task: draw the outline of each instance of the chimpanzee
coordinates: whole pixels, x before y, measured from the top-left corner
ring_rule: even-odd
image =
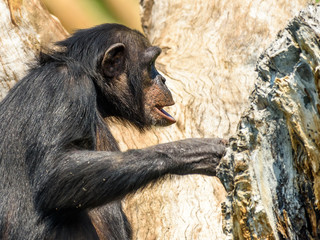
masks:
[[[36,64],[23,79],[14,86],[0,105],[0,239],[24,240],[39,239],[116,239],[123,240],[131,238],[130,226],[121,208],[120,200],[126,195],[167,174],[205,173],[211,175],[215,175],[216,168],[225,150],[224,140],[219,139],[190,139],[158,145],[142,149],[121,152],[105,121],[111,117],[128,122],[142,131],[153,125],[164,126],[174,123],[174,118],[164,111],[163,107],[175,104],[163,78],[155,68],[155,61],[161,51],[160,47],[152,46],[141,33],[118,24],[105,24],[90,29],[80,30],[68,39],[57,43],[58,49],[41,54]]]

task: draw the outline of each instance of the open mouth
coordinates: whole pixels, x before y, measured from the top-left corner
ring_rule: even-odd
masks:
[[[160,106],[156,106],[155,108],[157,112],[158,112],[160,116],[166,119],[171,124],[175,123],[176,121],[172,116],[163,109],[164,108]]]

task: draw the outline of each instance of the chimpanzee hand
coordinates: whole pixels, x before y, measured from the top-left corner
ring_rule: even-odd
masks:
[[[187,139],[166,144],[157,145],[156,151],[168,156],[170,160],[175,165],[175,169],[174,173],[179,175],[185,174],[198,173],[210,175],[216,175],[216,169],[219,164],[220,160],[225,153],[225,149],[227,144],[227,140],[222,139],[218,138],[193,138],[191,139]]]

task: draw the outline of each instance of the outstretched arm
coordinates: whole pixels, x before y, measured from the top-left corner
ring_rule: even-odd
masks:
[[[189,139],[180,141],[157,145],[148,148],[123,152],[89,151],[73,151],[67,152],[53,159],[47,159],[46,164],[47,174],[36,177],[37,183],[36,201],[40,211],[45,215],[49,214],[53,211],[58,211],[64,209],[80,209],[93,208],[111,201],[121,198],[127,194],[168,173],[177,174],[200,173],[205,173],[215,175],[216,169],[225,150],[225,144],[219,139]]]

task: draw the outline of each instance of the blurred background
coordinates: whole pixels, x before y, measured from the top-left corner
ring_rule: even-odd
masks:
[[[71,33],[78,29],[91,27],[103,23],[120,23],[137,30],[142,31],[140,19],[140,9],[139,0],[41,0],[42,2],[52,14],[58,17],[64,27]]]

